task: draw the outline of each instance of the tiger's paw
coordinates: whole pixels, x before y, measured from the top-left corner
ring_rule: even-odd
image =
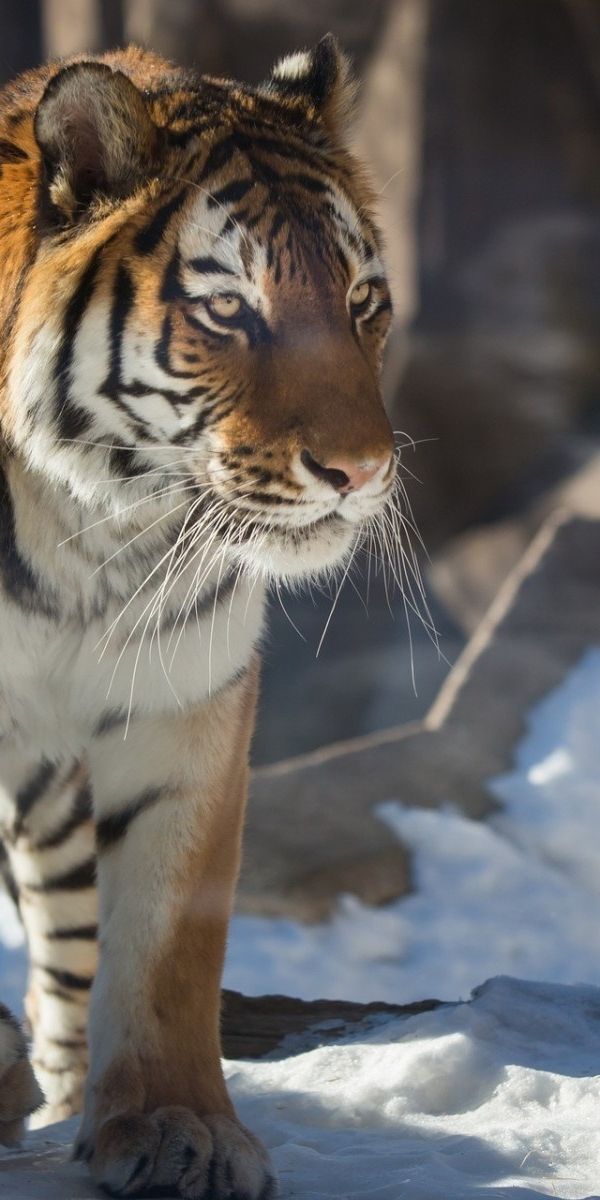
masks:
[[[18,1144],[23,1137],[26,1118],[42,1104],[44,1098],[27,1056],[27,1044],[21,1027],[11,1013],[4,1005],[0,1003],[0,1145],[12,1146]]]
[[[274,1200],[278,1193],[276,1179],[267,1152],[258,1139],[235,1119],[224,1115],[213,1115],[200,1118],[189,1109],[174,1106],[159,1109],[149,1114],[131,1114],[113,1118],[102,1124],[93,1146],[82,1142],[76,1149],[76,1157],[88,1159],[94,1181],[113,1197],[130,1197],[152,1194],[177,1195],[187,1200]]]

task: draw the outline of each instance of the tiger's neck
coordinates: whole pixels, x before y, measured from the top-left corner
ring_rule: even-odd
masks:
[[[156,486],[130,500],[131,492],[121,496],[119,509],[107,512],[105,505],[83,506],[67,489],[28,469],[17,454],[0,458],[0,512],[1,516],[0,565],[5,592],[22,601],[26,609],[35,608],[37,601],[43,610],[52,609],[58,618],[67,620],[74,615],[80,620],[92,619],[113,605],[129,601],[136,591],[149,593],[166,585],[164,596],[167,616],[170,602],[178,603],[183,584],[187,592],[194,578],[197,597],[214,588],[216,578],[227,579],[234,568],[218,535],[202,519],[188,520],[194,498],[185,487]]]
[[[160,509],[120,524],[112,517],[84,510],[67,494],[31,472],[15,457],[1,463],[0,480],[0,738],[9,734],[47,756],[82,753],[109,708],[129,718],[161,714],[204,703],[248,668],[262,634],[264,586],[233,566],[216,536],[192,545],[193,527],[190,522],[190,553],[187,566],[178,547],[188,509],[173,513],[162,499]]]

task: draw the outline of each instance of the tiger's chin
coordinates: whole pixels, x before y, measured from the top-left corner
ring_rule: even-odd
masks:
[[[346,561],[356,543],[360,526],[346,520],[334,513],[313,524],[292,528],[273,527],[238,547],[236,553],[238,560],[252,572],[258,574],[270,582],[292,583],[327,576]]]

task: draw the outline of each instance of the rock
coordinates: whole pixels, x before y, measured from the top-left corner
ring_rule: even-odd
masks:
[[[304,1049],[342,1035],[352,1025],[383,1013],[399,1016],[409,1016],[438,1007],[441,1002],[431,999],[408,1005],[398,1005],[376,1002],[365,1004],[347,1001],[325,1000],[306,1001],[285,996],[269,995],[257,997],[248,997],[234,991],[224,991],[222,1017],[223,1050],[226,1058],[258,1058],[279,1048],[288,1056],[296,1051],[293,1047]]]
[[[524,553],[539,524],[530,513],[519,519],[476,528],[451,540],[435,556],[427,573],[428,583],[437,597],[467,634],[473,634],[506,579]]]
[[[536,503],[512,518],[475,528],[451,540],[435,556],[427,573],[428,581],[436,597],[466,633],[472,634],[481,620],[507,577],[544,521],[554,512],[558,511],[600,520],[600,454],[588,455],[587,460],[560,484],[549,488]]]
[[[570,517],[556,513],[547,519],[504,584],[491,607],[449,675],[425,720],[345,742],[253,772],[238,907],[243,912],[296,917],[301,920],[321,919],[332,910],[340,890],[349,890],[369,903],[383,903],[410,890],[410,864],[406,850],[396,842],[376,816],[376,805],[393,797],[406,804],[432,808],[451,803],[473,818],[481,818],[498,807],[486,786],[487,779],[508,769],[530,707],[557,684],[589,645],[600,643],[600,521]]]

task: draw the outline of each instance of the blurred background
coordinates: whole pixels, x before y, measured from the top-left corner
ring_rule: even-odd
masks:
[[[0,13],[0,83],[46,57],[103,49],[132,40],[200,70],[258,82],[281,54],[315,42],[330,29],[353,57],[362,85],[356,132],[357,147],[370,163],[379,196],[397,317],[385,368],[386,399],[395,429],[403,433],[406,485],[430,563],[416,541],[441,654],[410,609],[410,636],[401,596],[371,574],[367,606],[365,562],[344,586],[317,658],[316,651],[334,599],[327,593],[284,598],[285,610],[274,600],[254,760],[265,764],[341,739],[402,724],[426,713],[451,665],[548,512],[566,502],[571,511],[598,515],[600,496],[596,459],[600,435],[600,4],[594,0],[288,0],[4,0]],[[306,703],[285,702],[288,689]]]

